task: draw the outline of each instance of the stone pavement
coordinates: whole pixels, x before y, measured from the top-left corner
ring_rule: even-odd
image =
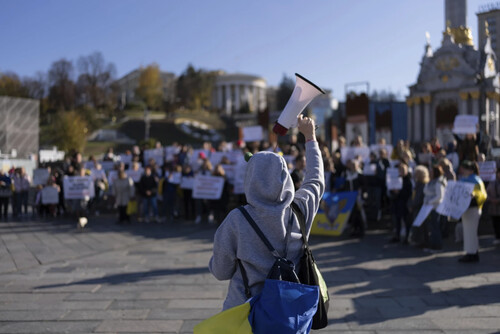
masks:
[[[113,224],[114,217],[93,218],[83,232],[76,231],[76,223],[65,221],[42,221],[0,222],[0,333],[191,333],[194,324],[220,311],[228,282],[220,282],[213,278],[207,269],[215,227],[185,223],[120,226]],[[312,237],[315,254],[329,287],[332,300],[330,306],[330,325],[317,333],[500,333],[500,248],[492,247],[492,236],[481,237],[481,262],[476,264],[460,264],[456,262],[461,246],[448,241],[445,252],[432,255],[408,246],[386,244],[386,232],[372,231],[363,240],[338,238]]]

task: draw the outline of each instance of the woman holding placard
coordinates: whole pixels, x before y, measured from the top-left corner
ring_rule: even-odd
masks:
[[[442,249],[441,215],[436,210],[439,204],[443,201],[445,190],[447,183],[442,167],[439,165],[435,165],[431,171],[432,180],[424,186],[424,205],[432,205],[433,209],[430,213],[428,220],[429,230],[430,230],[429,247],[429,251],[432,252],[438,251]]]
[[[479,169],[477,163],[469,160],[464,160],[460,166],[460,174],[462,177],[460,181],[474,184],[474,188],[472,194],[472,198],[469,207],[462,216],[464,249],[466,254],[457,261],[462,262],[479,262],[479,256],[478,252],[479,246],[478,236],[477,232],[482,209],[483,205],[487,198],[487,195],[483,181],[478,177]]]

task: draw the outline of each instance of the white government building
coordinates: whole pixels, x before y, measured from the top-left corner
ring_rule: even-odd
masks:
[[[245,74],[231,74],[221,73],[216,79],[214,94],[215,107],[222,111],[222,114],[231,115],[245,111],[253,113],[264,110],[267,106],[266,94],[267,84],[265,79],[261,77]]]

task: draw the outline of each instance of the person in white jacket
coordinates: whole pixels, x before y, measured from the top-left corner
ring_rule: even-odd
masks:
[[[431,181],[424,186],[424,205],[432,205],[433,209],[430,214],[428,220],[428,224],[430,232],[429,245],[429,251],[437,251],[442,249],[442,240],[441,219],[440,215],[436,210],[443,199],[447,181],[443,174],[444,174],[442,167],[438,165],[432,166],[431,175]]]

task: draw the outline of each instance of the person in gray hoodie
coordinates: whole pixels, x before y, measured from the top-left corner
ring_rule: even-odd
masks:
[[[292,214],[293,224],[287,247],[287,258],[295,264],[298,273],[298,263],[304,252],[299,223],[290,206],[293,200],[305,216],[307,237],[324,192],[324,174],[322,157],[315,135],[315,125],[312,119],[298,115],[298,129],[305,136],[307,165],[304,181],[296,192],[285,159],[281,156],[271,152],[258,152],[252,156],[247,165],[244,182],[244,190],[248,204],[245,208],[280,255],[284,256],[286,228]],[[209,264],[210,271],[219,280],[230,280],[228,293],[223,306],[223,310],[242,304],[246,301],[244,283],[236,260],[240,260],[247,274],[251,295],[254,296],[261,292],[266,278],[275,260],[273,256],[238,209],[234,209],[227,216],[215,233],[213,254]]]

